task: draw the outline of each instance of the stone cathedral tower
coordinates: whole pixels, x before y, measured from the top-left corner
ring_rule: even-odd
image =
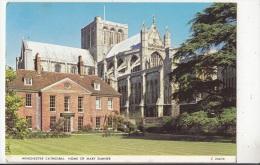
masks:
[[[110,49],[113,45],[118,43],[128,38],[128,25],[126,24],[122,24],[103,20],[98,16],[94,18],[94,21],[89,24],[81,29],[81,48],[89,50],[90,52],[93,56],[94,60],[98,63],[103,60]]]

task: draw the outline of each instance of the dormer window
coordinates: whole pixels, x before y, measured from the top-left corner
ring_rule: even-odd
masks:
[[[94,90],[100,90],[100,84],[98,83],[94,83]]]
[[[32,85],[32,78],[24,78],[24,85]]]

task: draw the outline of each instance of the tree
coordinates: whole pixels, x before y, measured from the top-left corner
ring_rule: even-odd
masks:
[[[10,136],[14,137],[15,138],[23,138],[27,135],[29,131],[28,129],[28,125],[27,121],[23,118],[19,117],[17,111],[19,107],[24,105],[24,100],[23,102],[22,97],[18,96],[16,92],[13,91],[8,89],[8,85],[9,83],[17,78],[15,73],[12,68],[8,67],[6,67],[6,72],[5,70],[6,76],[6,88],[5,95],[6,93],[5,100],[5,107],[6,127],[6,133]]]
[[[175,83],[179,85],[179,89],[173,93],[173,98],[177,100],[177,102],[191,102],[195,97],[199,97],[202,93],[206,96],[193,107],[198,110],[201,109],[212,111],[212,110],[217,111],[226,106],[229,101],[227,93],[236,93],[236,88],[220,88],[223,83],[220,79],[212,79],[212,77],[216,76],[219,68],[225,69],[230,68],[236,68],[236,16],[237,10],[236,3],[214,3],[213,5],[196,14],[194,19],[193,19],[187,24],[191,24],[191,36],[178,48],[174,57],[174,61],[186,59],[186,62],[175,63],[176,67],[171,74],[172,80]]]

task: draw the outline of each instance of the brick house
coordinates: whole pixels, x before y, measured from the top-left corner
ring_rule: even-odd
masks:
[[[8,88],[15,91],[24,98],[25,106],[19,108],[18,113],[20,116],[31,120],[31,128],[34,130],[50,131],[52,127],[52,122],[57,122],[60,118],[64,118],[64,132],[70,132],[80,130],[85,125],[90,125],[95,129],[100,129],[105,124],[112,128],[112,122],[108,115],[113,115],[115,111],[120,111],[120,94],[110,86],[98,77],[94,75],[83,75],[79,66],[79,74],[61,73],[45,71],[41,71],[39,56],[36,59],[36,70],[27,70],[21,69],[16,71],[18,78],[9,84],[8,83]]]

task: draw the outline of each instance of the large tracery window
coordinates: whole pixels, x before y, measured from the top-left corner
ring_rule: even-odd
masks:
[[[156,52],[152,54],[151,57],[150,61],[150,65],[151,69],[153,67],[161,66],[163,63],[162,57],[159,55],[160,54]]]

